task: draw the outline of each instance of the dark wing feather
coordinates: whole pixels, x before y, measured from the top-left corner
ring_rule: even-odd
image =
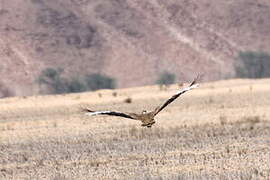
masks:
[[[118,116],[122,117],[136,120],[136,115],[131,113],[113,112],[115,111],[93,111],[87,108],[83,109],[84,112],[86,112],[86,114],[91,116],[98,115],[107,115],[114,116]]]
[[[199,76],[196,77],[188,87],[183,89],[179,91],[169,99],[163,104],[155,109],[154,111],[154,115],[156,115],[161,111],[172,102],[181,95],[188,91],[197,87],[198,87],[197,81],[199,77]]]

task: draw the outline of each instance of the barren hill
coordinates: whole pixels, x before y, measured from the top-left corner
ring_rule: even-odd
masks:
[[[1,77],[0,86],[1,96],[39,94],[39,88],[36,80],[41,71],[48,67],[58,67],[63,68],[65,77],[81,76],[91,73],[99,73],[107,75],[116,79],[118,87],[128,87],[153,84],[161,72],[169,71],[175,74],[178,81],[189,80],[198,72],[205,72],[205,80],[213,80],[228,77],[232,77],[234,73],[233,62],[235,55],[242,50],[257,50],[270,51],[270,2],[266,0],[256,1],[252,0],[226,1],[203,0],[199,1],[191,0],[171,1],[151,0],[147,1],[129,0],[106,0],[100,1],[88,0],[4,0],[0,4],[0,73]]]

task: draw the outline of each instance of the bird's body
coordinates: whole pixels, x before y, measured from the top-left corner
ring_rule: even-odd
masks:
[[[124,113],[109,111],[91,111],[91,110],[86,108],[86,109],[83,110],[86,111],[86,114],[91,116],[96,115],[101,115],[99,114],[115,116],[119,116],[131,119],[140,121],[142,122],[142,126],[147,127],[151,127],[155,122],[154,118],[155,116],[153,112],[149,112],[143,111],[143,112],[139,114],[135,113]]]
[[[144,112],[139,116],[138,120],[141,120],[142,124],[141,126],[147,127],[151,127],[154,123],[155,125],[155,120],[154,118],[155,116],[153,112],[145,112],[144,114]]]
[[[180,90],[163,104],[155,109],[155,110],[148,112],[144,110],[143,112],[139,114],[135,113],[126,113],[111,111],[93,111],[87,108],[83,110],[87,113],[86,114],[91,116],[96,115],[103,115],[118,116],[135,120],[138,120],[142,122],[141,126],[150,128],[154,123],[155,125],[155,116],[168,105],[172,102],[182,94],[190,90],[198,87],[198,84],[196,83],[197,77],[188,87],[181,90]]]

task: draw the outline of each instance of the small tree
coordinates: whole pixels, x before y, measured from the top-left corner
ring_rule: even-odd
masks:
[[[71,80],[68,84],[68,88],[67,86],[68,92],[74,93],[72,92],[83,92],[87,90],[87,88],[85,84],[85,83],[78,79],[75,79]]]
[[[111,89],[115,88],[115,80],[109,77],[103,75],[97,74],[91,74],[82,79],[76,78],[73,77],[71,81],[65,78],[61,77],[62,69],[58,69],[48,68],[44,70],[43,70],[40,75],[38,79],[39,84],[44,84],[48,88],[49,88],[50,93],[54,94],[69,93],[77,92],[81,92],[89,90],[106,89]]]
[[[86,76],[85,81],[87,86],[89,90],[108,89],[114,89],[115,87],[115,80],[111,78],[104,75],[99,74],[95,73],[94,74],[90,74]]]
[[[158,83],[161,91],[164,88],[165,91],[169,86],[169,85],[174,83],[175,81],[175,75],[171,73],[167,72],[162,72],[164,73],[160,74],[160,76],[158,80],[156,81],[157,85]]]
[[[158,80],[157,81],[156,80],[157,84],[162,85],[169,85],[174,83],[175,81],[175,75],[171,73],[167,72],[162,72],[164,73],[160,74],[160,76]]]
[[[48,68],[44,70],[43,70],[40,75],[38,80],[40,84],[45,84],[50,88],[51,92],[51,93],[55,94],[59,94],[67,92],[67,80],[61,78],[61,74],[63,70],[59,68],[58,69]]]
[[[259,78],[270,77],[270,55],[266,53],[262,52],[247,51],[245,52],[240,52],[238,56],[237,60],[235,64],[235,68],[236,74],[237,77],[246,78]]]

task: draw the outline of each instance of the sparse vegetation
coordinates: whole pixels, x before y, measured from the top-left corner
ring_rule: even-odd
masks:
[[[219,118],[221,125],[224,125],[228,123],[228,120],[226,116],[220,116]]]
[[[111,78],[104,75],[96,74],[94,74],[86,75],[85,78],[74,78],[73,76],[72,80],[69,80],[65,78],[61,75],[63,71],[62,69],[46,68],[48,69],[43,70],[39,77],[38,81],[41,86],[45,85],[48,90],[50,94],[57,94],[68,93],[79,92],[96,90],[101,89],[111,89],[115,88],[115,80]]]
[[[125,99],[124,102],[127,103],[132,103],[132,98],[129,97]]]
[[[240,52],[237,59],[235,66],[236,76],[242,78],[263,78],[270,77],[270,55],[264,52],[247,51],[245,52]]]
[[[69,82],[68,83],[67,88],[68,92],[83,92],[88,90],[87,86],[85,84],[82,80],[76,79],[74,79]]]
[[[14,94],[10,89],[1,83],[0,84],[0,98],[13,96]]]
[[[141,111],[143,106],[152,109],[157,104],[161,104],[170,93],[160,92],[157,88],[150,87],[119,90],[118,93],[127,97],[136,97],[137,104],[127,104],[112,96],[113,91],[102,91],[102,95],[107,98],[99,98],[100,91],[73,95],[18,98],[9,98],[0,100],[1,107],[0,112],[0,179],[32,179],[137,179],[139,174],[139,179],[267,179],[270,175],[269,158],[270,154],[268,137],[270,137],[270,111],[265,111],[270,104],[269,83],[269,79],[258,82],[248,80],[225,85],[222,81],[222,86],[216,81],[214,90],[209,86],[193,91],[161,113],[157,118],[158,123],[150,129],[146,129],[139,126],[140,122],[116,117],[94,116],[88,117],[78,110],[89,99],[89,105],[93,110],[106,109],[113,109],[125,112]],[[214,100],[209,104],[209,93]],[[249,90],[250,82],[252,82],[253,92]],[[220,109],[221,102],[227,105]],[[228,87],[232,88],[232,92],[228,92]],[[251,99],[254,105],[250,105]],[[189,108],[184,107],[188,104]]]
[[[160,74],[160,76],[158,80],[156,82],[157,84],[162,85],[169,85],[174,83],[175,81],[175,75],[171,73],[167,72],[162,72],[164,73]]]
[[[88,89],[92,90],[105,89],[114,89],[116,85],[115,84],[115,80],[107,76],[95,73],[93,74],[87,75],[85,78],[86,86],[87,84]]]
[[[40,84],[44,84],[49,88],[49,92],[52,94],[57,94],[66,93],[67,91],[67,80],[61,77],[61,75],[63,71],[63,69],[57,68],[59,69],[50,68],[46,68],[46,69],[42,71],[40,75],[38,80]]]
[[[112,95],[113,97],[117,97],[118,96],[117,92],[113,92]]]
[[[160,90],[165,90],[169,88],[169,85],[174,83],[175,81],[175,75],[171,73],[167,72],[162,72],[164,73],[160,74],[160,76],[158,80],[155,82],[160,85],[159,86]]]

